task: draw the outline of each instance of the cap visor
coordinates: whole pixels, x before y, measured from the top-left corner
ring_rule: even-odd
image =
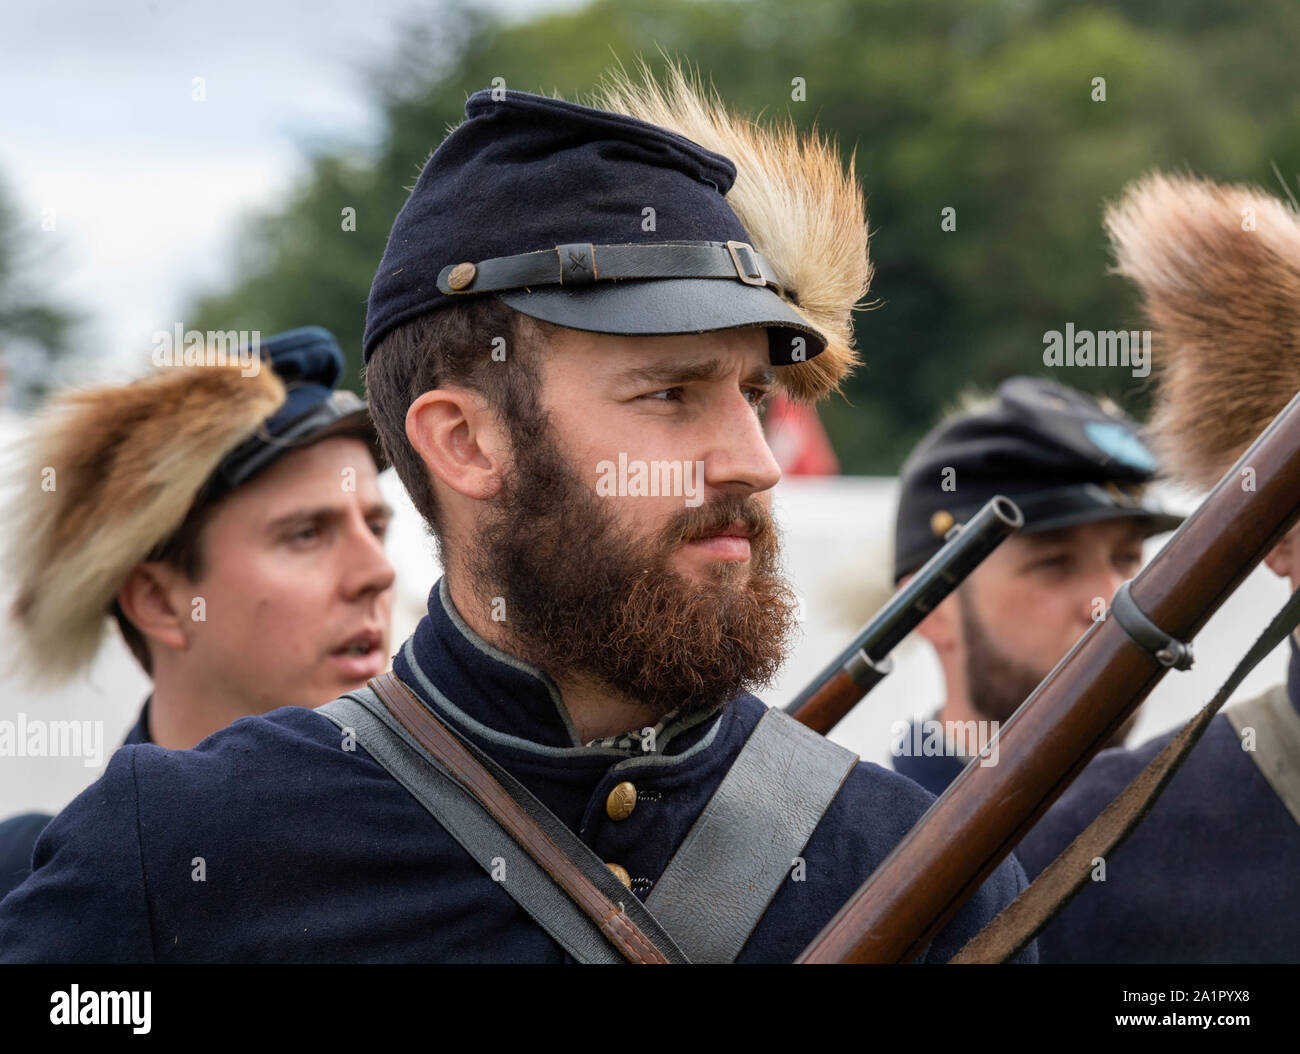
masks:
[[[668,279],[609,281],[575,289],[555,287],[497,293],[501,300],[519,312],[559,326],[597,333],[645,336],[710,332],[732,328],[768,327],[773,364],[787,364],[810,358],[825,348],[824,337],[771,289],[725,279],[676,278]]]
[[[1021,509],[1025,520],[1021,533],[1029,534],[1116,519],[1138,519],[1147,521],[1147,537],[1177,529],[1185,518],[1151,502],[1134,503],[1117,501],[1101,487],[1084,484],[1034,496],[1036,500],[1026,501],[1011,495]]]
[[[324,439],[342,437],[358,438],[370,446],[380,471],[388,466],[384,457],[378,434],[368,410],[358,410],[341,417],[304,437],[299,445],[309,445]]]

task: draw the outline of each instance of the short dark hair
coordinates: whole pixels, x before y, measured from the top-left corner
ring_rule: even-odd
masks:
[[[196,582],[204,575],[205,555],[203,547],[203,531],[222,502],[222,497],[215,500],[197,503],[191,507],[182,523],[171,536],[152,550],[146,559],[164,563],[178,570],[189,582]],[[115,599],[111,611],[128,648],[147,674],[152,675],[152,664],[147,643],[143,634],[129,619]]]
[[[406,417],[410,406],[424,393],[448,385],[462,386],[481,394],[517,437],[520,422],[535,422],[541,414],[539,357],[557,328],[514,310],[497,297],[488,295],[417,317],[392,329],[375,348],[365,372],[365,384],[372,417],[387,458],[436,540],[440,562],[446,564],[444,525],[428,469],[406,436]],[[505,352],[504,361],[493,354],[498,346]]]

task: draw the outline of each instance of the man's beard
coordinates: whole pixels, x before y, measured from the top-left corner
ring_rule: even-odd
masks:
[[[968,697],[973,709],[981,719],[1006,722],[1046,675],[1013,659],[1000,650],[975,613],[967,587],[958,588],[958,597],[966,656],[966,676]]]
[[[964,586],[957,590],[966,655],[966,679],[969,702],[980,719],[1005,723],[1054,667],[1055,663],[1040,672],[1013,659],[1000,650],[991,634],[987,632],[973,608],[968,588]],[[1121,746],[1136,720],[1136,714],[1124,722],[1107,740],[1103,747]]]
[[[634,536],[616,519],[610,502],[635,498],[599,498],[571,466],[553,440],[544,419],[525,424],[515,421],[513,464],[486,523],[466,551],[466,567],[480,595],[504,600],[504,650],[539,667],[553,677],[579,674],[632,704],[646,706],[658,716],[712,710],[746,691],[768,684],[779,669],[794,625],[797,600],[780,571],[778,533],[767,509],[753,497],[728,496],[683,509],[651,540]],[[684,542],[717,533],[738,520],[748,526],[751,555],[749,562],[713,561],[697,582],[687,579],[669,565]]]

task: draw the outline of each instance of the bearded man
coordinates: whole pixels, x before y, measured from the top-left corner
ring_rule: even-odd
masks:
[[[1025,521],[1020,531],[1006,540],[917,629],[937,653],[947,689],[942,707],[926,720],[894,727],[893,767],[939,796],[1109,605],[1116,588],[1141,570],[1145,538],[1175,528],[1182,519],[1162,508],[1147,491],[1157,467],[1135,423],[1113,406],[1045,379],[1018,377],[1003,382],[994,399],[975,400],[934,427],[903,464],[895,537],[895,580],[904,581],[941,547],[946,534],[999,492],[1019,504]],[[1128,721],[1109,746],[1121,743],[1133,721]]]
[[[428,615],[394,658],[393,673],[315,711],[287,710],[240,722],[184,755],[138,746],[119,753],[102,781],[52,823],[33,877],[0,907],[0,944],[7,959],[536,961],[791,961],[922,815],[932,799],[916,785],[819,738],[749,695],[779,668],[793,620],[794,598],[781,578],[769,497],[780,473],[764,441],[757,406],[778,386],[806,400],[830,392],[852,365],[851,312],[869,282],[861,192],[829,143],[735,119],[676,73],[667,87],[616,82],[595,108],[515,91],[481,91],[429,161],[396,221],[371,291],[364,344],[371,409],[387,453],[438,543],[445,575],[432,590]],[[1006,861],[925,949],[924,958],[943,962],[1024,886],[1023,871]],[[629,466],[625,479],[609,493],[610,464]],[[205,858],[205,882],[191,880],[196,855]]]

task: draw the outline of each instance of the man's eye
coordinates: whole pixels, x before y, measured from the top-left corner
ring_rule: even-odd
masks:
[[[647,394],[641,397],[663,402],[675,402],[680,401],[680,396],[683,390],[681,387],[674,387]],[[661,398],[667,396],[674,396],[671,398]]]
[[[757,408],[762,407],[767,400],[770,394],[769,390],[757,388],[746,389],[746,396],[750,398],[751,405]]]
[[[1068,565],[1070,558],[1068,554],[1058,554],[1041,558],[1032,566],[1049,569],[1061,568]]]
[[[375,521],[370,524],[372,532],[382,541],[386,536],[389,523],[386,519],[381,521]]]
[[[314,540],[320,535],[320,530],[318,526],[313,525],[298,529],[291,534],[288,540],[292,542],[309,542]]]

